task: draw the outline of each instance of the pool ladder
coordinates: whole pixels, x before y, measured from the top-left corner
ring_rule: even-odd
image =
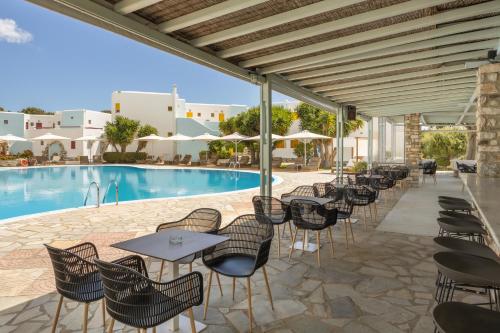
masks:
[[[93,182],[89,184],[88,190],[84,201],[84,206],[86,206],[92,186],[95,185],[97,193],[96,207],[99,208],[101,203],[100,198],[100,188],[98,183],[94,181]],[[116,180],[112,180],[108,185],[102,199],[102,203],[104,203],[108,193],[111,185],[114,184],[115,188],[115,205],[118,205],[119,197],[119,189],[118,184]]]
[[[97,208],[101,207],[100,206],[100,191],[99,184],[96,182],[94,181],[90,183],[88,189],[86,196],[85,195],[84,206],[88,205],[87,204],[88,198],[93,184],[94,185],[95,185],[97,193],[97,199],[96,204],[97,202]]]
[[[115,205],[118,205],[119,197],[119,188],[118,184],[116,180],[112,180],[108,185],[106,189],[106,191],[104,195],[103,196],[102,203],[104,203],[106,198],[109,191],[110,186],[113,184],[114,184],[115,190]]]

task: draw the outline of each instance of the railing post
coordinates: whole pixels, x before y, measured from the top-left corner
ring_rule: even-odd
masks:
[[[272,196],[272,85],[270,80],[266,79],[266,81],[260,85],[260,195]]]
[[[373,160],[373,118],[370,118],[368,121],[367,125],[368,129],[368,150],[367,154],[368,162],[368,169],[370,169],[372,168]]]
[[[336,175],[337,183],[342,179],[343,173],[343,153],[344,155],[343,146],[343,107],[344,106],[340,105],[337,111],[336,122],[336,146],[337,150],[336,155]]]

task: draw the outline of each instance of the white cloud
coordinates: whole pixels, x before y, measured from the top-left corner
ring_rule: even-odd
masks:
[[[18,27],[15,21],[11,19],[0,19],[0,41],[5,41],[9,43],[27,43],[31,41],[33,37],[31,33]]]

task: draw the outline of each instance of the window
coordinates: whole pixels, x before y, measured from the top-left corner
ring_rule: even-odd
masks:
[[[285,148],[285,141],[283,140],[279,140],[281,141],[276,141],[275,144],[275,148]]]
[[[221,112],[219,114],[219,122],[220,122],[224,121],[225,117],[224,118],[224,114],[225,113]]]
[[[74,118],[74,116],[70,116],[70,119],[73,120]]]
[[[168,111],[173,111],[173,107],[172,106],[168,106]]]
[[[59,121],[57,121],[57,125],[59,125],[60,127],[61,123],[60,121]]]
[[[197,117],[201,117],[201,113],[197,113]]]
[[[27,122],[25,122],[25,128],[27,131],[29,127],[29,123]]]
[[[55,123],[53,123],[52,126],[52,128],[55,128]]]
[[[43,128],[43,124],[41,122],[37,122],[36,125],[36,129],[42,129]]]
[[[299,142],[298,140],[291,140],[291,148],[296,148],[298,146]]]
[[[187,119],[188,118],[192,118],[193,116],[193,115],[192,111],[188,111],[186,114]]]
[[[215,116],[215,114],[213,113],[211,113],[211,117],[214,118]]]
[[[89,125],[92,124],[92,120],[88,120],[88,123]]]
[[[30,125],[32,128],[34,126],[34,122],[31,122]]]
[[[168,132],[167,135],[167,137],[169,137],[173,136],[173,133],[172,132]]]
[[[8,125],[8,120],[5,120],[3,121],[4,125]]]
[[[42,140],[41,139],[40,143],[43,147],[44,144],[44,141]]]
[[[72,149],[76,149],[76,142],[75,141],[71,141],[70,144],[70,148]]]
[[[115,103],[115,111],[116,113],[120,113],[121,107],[120,103]]]

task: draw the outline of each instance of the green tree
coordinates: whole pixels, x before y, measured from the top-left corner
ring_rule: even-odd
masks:
[[[4,112],[6,110],[2,107],[0,107],[0,112]]]
[[[102,114],[103,113],[111,114],[112,113],[111,110],[107,109],[101,110]]]
[[[435,159],[439,166],[446,167],[450,165],[450,160],[456,158],[460,158],[466,153],[467,147],[467,137],[465,133],[461,132],[448,132],[452,128],[445,128],[446,132],[426,132],[422,134],[422,140],[421,144],[423,156],[424,158]]]
[[[23,109],[19,112],[26,114],[41,115],[52,115],[55,113],[51,112],[48,112],[40,108],[36,107],[27,107]]]
[[[247,111],[239,114],[224,121],[219,124],[219,128],[222,133],[226,135],[230,134],[234,132],[238,132],[243,135],[250,136],[257,136],[260,132],[260,107],[252,107]],[[291,112],[282,106],[272,106],[272,133],[280,135],[285,135],[293,122],[293,117]],[[258,142],[246,141],[241,143],[246,146],[250,150],[252,158],[252,163],[255,162],[259,146]]]
[[[158,130],[154,127],[150,125],[147,124],[140,127],[137,133],[137,138],[148,136],[153,134],[158,135]],[[146,148],[147,142],[148,141],[139,141],[138,143],[136,152],[140,152],[142,150]]]
[[[140,122],[135,120],[130,119],[122,116],[116,116],[112,122],[107,122],[104,129],[105,134],[108,141],[114,148],[117,152],[119,145],[121,152],[125,152],[128,145],[131,144],[140,126]]]
[[[296,109],[297,115],[301,122],[301,127],[303,130],[307,130],[311,132],[328,136],[332,138],[336,136],[336,114],[326,111],[305,103],[300,103]],[[319,141],[314,143],[320,146],[322,162],[325,167],[331,167],[335,153],[332,149],[331,143],[324,140],[317,140]],[[347,136],[358,129],[362,128],[365,125],[361,119],[355,119],[357,120],[344,122],[343,129],[343,137]]]

